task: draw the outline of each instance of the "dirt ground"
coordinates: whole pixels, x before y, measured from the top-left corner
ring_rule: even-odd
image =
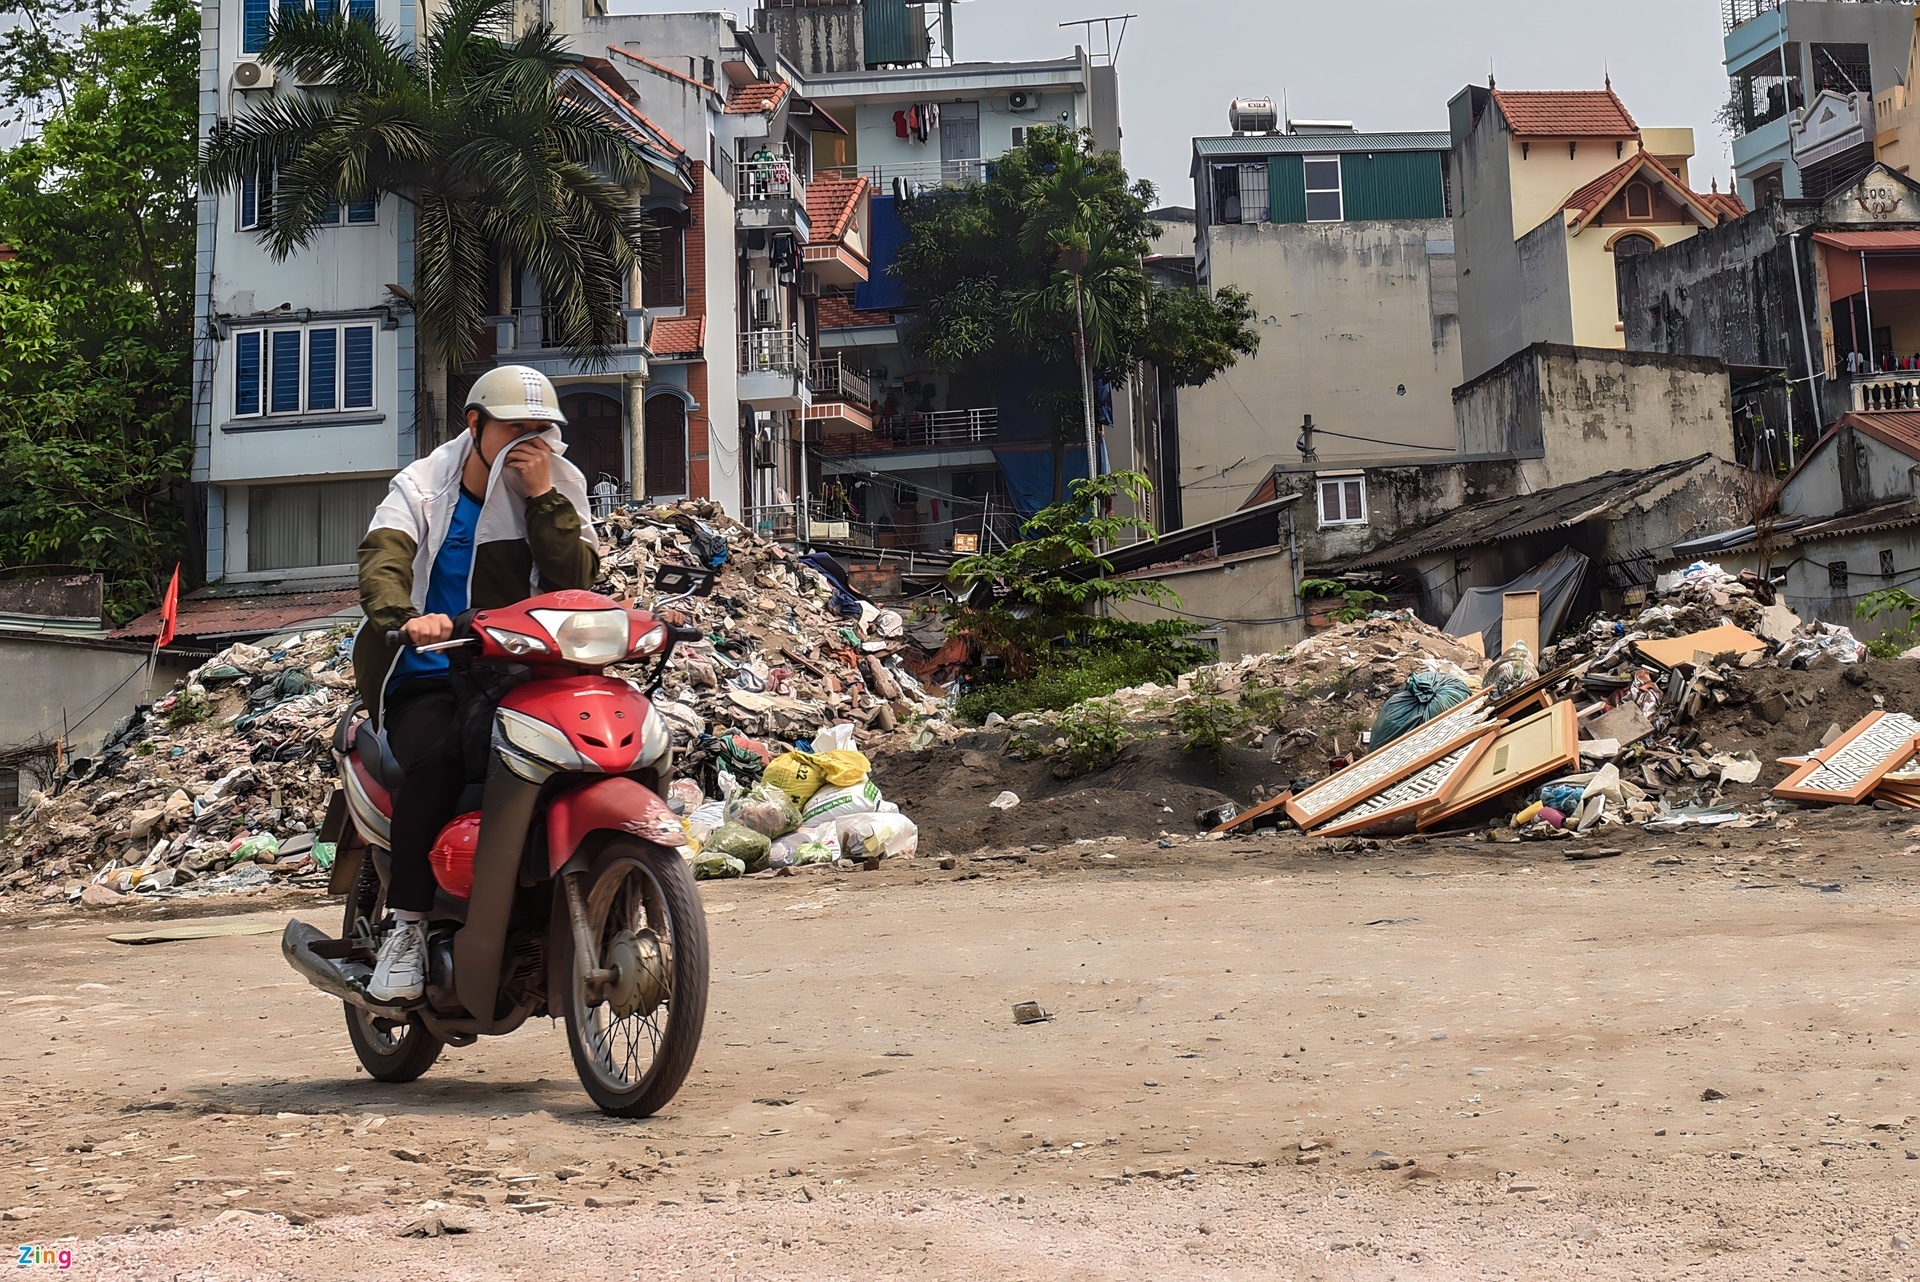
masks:
[[[1615,858],[1569,861],[1567,845],[1412,842],[1351,856],[1298,837],[1187,844],[1105,841],[977,859],[703,885],[715,945],[714,1002],[696,1074],[665,1115],[643,1123],[600,1118],[572,1079],[561,1030],[545,1023],[447,1055],[416,1085],[383,1087],[357,1072],[337,1008],[283,967],[273,934],[133,948],[105,940],[127,922],[61,912],[0,924],[0,1211],[13,1242],[72,1250],[71,1276],[110,1278],[547,1277],[858,1278],[1053,1278],[1908,1277],[1920,1272],[1915,1014],[1920,1005],[1920,829],[1901,816],[1857,810],[1799,817],[1793,828],[1646,837]],[[433,1218],[464,1232],[423,1240],[398,1234]],[[1052,1020],[1020,1027],[1010,1008],[1040,1001]],[[227,919],[276,925],[285,911]]]

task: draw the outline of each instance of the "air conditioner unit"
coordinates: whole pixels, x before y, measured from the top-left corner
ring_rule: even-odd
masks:
[[[817,272],[807,271],[801,273],[800,282],[800,293],[806,297],[820,297],[822,292],[822,285],[820,276]]]
[[[248,58],[237,61],[234,65],[232,76],[232,83],[236,88],[244,90],[271,89],[274,87],[276,77],[272,67],[257,59]]]
[[[759,324],[771,324],[774,319],[774,291],[759,288],[755,293],[753,312],[753,320]]]
[[[1039,95],[1031,91],[1017,90],[1009,93],[1007,100],[1008,111],[1016,113],[1025,113],[1037,111],[1039,107]]]

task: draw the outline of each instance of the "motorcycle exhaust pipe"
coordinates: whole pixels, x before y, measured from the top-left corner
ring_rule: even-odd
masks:
[[[410,1014],[405,1008],[377,1002],[335,961],[314,952],[316,945],[332,945],[338,942],[316,928],[294,919],[289,921],[282,938],[282,953],[287,962],[316,988],[375,1015],[404,1022]]]

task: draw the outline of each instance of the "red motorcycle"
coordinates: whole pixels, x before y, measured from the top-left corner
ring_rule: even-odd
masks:
[[[664,623],[653,613],[674,601],[712,592],[711,573],[663,566],[655,587],[669,595],[648,610],[630,609],[593,592],[563,591],[460,617],[453,640],[420,649],[448,651],[457,679],[485,691],[473,756],[485,755],[484,783],[474,784],[431,852],[438,891],[430,921],[427,983],[420,999],[397,1004],[377,1002],[367,993],[386,911],[392,796],[402,777],[386,743],[357,705],[338,723],[331,746],[341,780],[319,837],[338,843],[331,890],[347,897],[340,939],[294,919],[282,935],[283,956],[316,987],[344,1000],[349,1038],[365,1069],[378,1081],[407,1083],[426,1073],[444,1047],[510,1033],[533,1016],[563,1017],[577,1074],[595,1104],[610,1115],[645,1118],[665,1106],[685,1080],[699,1043],[708,999],[708,944],[704,913],[690,869],[678,852],[684,829],[663,798],[673,767],[669,722],[650,704],[675,646],[703,634]],[[655,661],[648,686],[604,675],[613,663]]]

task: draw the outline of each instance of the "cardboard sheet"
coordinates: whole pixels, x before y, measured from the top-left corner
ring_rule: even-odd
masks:
[[[1768,649],[1767,642],[1737,627],[1723,626],[1702,632],[1671,638],[1642,640],[1634,643],[1635,650],[1648,659],[1668,669],[1693,665],[1696,653],[1714,656],[1727,653],[1742,654]]]
[[[1773,790],[1774,797],[1818,804],[1858,804],[1867,798],[1886,775],[1906,766],[1920,746],[1920,721],[1905,714],[1876,711],[1869,714],[1821,750]]]
[[[1487,803],[1507,792],[1556,775],[1574,772],[1579,766],[1578,723],[1574,704],[1562,701],[1545,710],[1505,726],[1494,738],[1489,750],[1461,780],[1449,800],[1421,815],[1418,827],[1424,832],[1451,817]]]

